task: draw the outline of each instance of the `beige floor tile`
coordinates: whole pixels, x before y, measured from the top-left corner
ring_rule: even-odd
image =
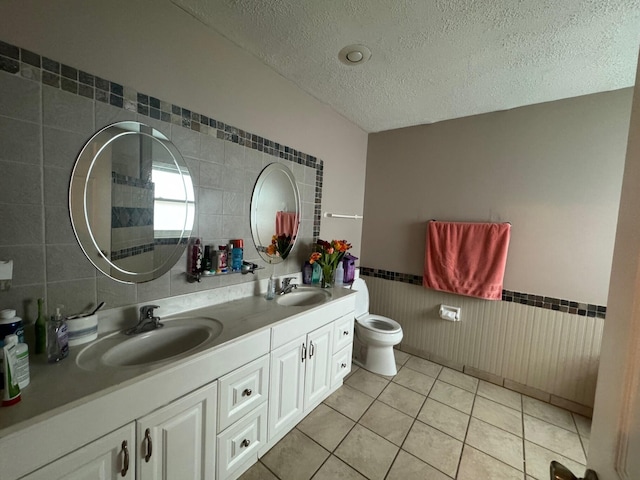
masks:
[[[480,479],[503,480],[523,480],[524,473],[486,454],[465,444],[463,451],[458,473],[456,480],[476,480]]]
[[[265,467],[261,462],[257,462],[245,472],[240,476],[238,480],[278,480],[278,478]]]
[[[338,479],[343,480],[366,480],[366,478],[336,457],[331,455],[316,474],[314,475],[313,480],[334,480]]]
[[[494,426],[472,417],[470,421],[469,427],[465,443],[521,471],[524,471],[523,462],[522,438],[507,432]]]
[[[524,413],[560,427],[577,433],[576,427],[572,416],[570,412],[561,408],[539,400],[525,396],[523,398],[523,409]]]
[[[435,383],[429,394],[429,397],[467,414],[471,413],[474,400],[474,394],[460,388],[438,380]]]
[[[436,380],[434,378],[409,368],[403,367],[393,379],[393,382],[397,383],[412,390],[424,395],[428,395]]]
[[[521,411],[522,409],[522,395],[519,393],[491,383],[480,380],[478,388],[477,395],[491,400],[511,408]]]
[[[414,455],[452,478],[455,477],[462,449],[463,443],[450,436],[445,434],[434,428],[420,422],[415,422],[402,448],[408,452]]]
[[[345,381],[356,372],[362,368],[352,363],[351,369],[349,373],[345,376],[344,381]]]
[[[320,404],[306,417],[296,427],[329,451],[333,451],[352,428],[355,422],[324,404]]]
[[[472,416],[516,435],[522,437],[522,413],[518,411],[505,406],[485,398],[477,396],[475,400],[473,409]]]
[[[396,445],[400,446],[404,440],[412,425],[414,420],[413,418],[379,401],[375,401],[359,421],[360,424],[368,428]]]
[[[585,458],[588,458],[589,449],[590,439],[586,437],[581,437],[580,436],[583,447],[583,449],[585,456]]]
[[[421,421],[461,441],[464,441],[470,416],[428,397],[417,418]]]
[[[397,454],[399,448],[395,445],[360,425],[356,425],[336,450],[335,455],[352,467],[371,480],[380,480],[384,478]]]
[[[378,375],[372,373],[364,369],[361,369],[355,373],[344,383],[370,396],[375,398],[381,393],[389,382],[388,380]]]
[[[451,480],[449,477],[424,462],[402,450],[401,449],[391,468],[386,480]]]
[[[326,399],[324,401],[325,404],[333,408],[344,415],[355,421],[357,421],[373,402],[374,398],[367,395],[347,385],[343,385]]]
[[[572,413],[575,422],[580,436],[588,438],[590,437],[591,427],[591,423],[592,423],[591,419],[575,413]]]
[[[586,461],[583,448],[578,435],[565,429],[525,414],[524,417],[524,427],[525,439],[539,445],[565,456],[579,463],[586,464]]]
[[[438,379],[445,382],[453,385],[468,391],[475,394],[478,386],[478,379],[473,377],[451,369],[447,367],[443,368],[438,377]]]
[[[411,355],[405,352],[395,349],[393,350],[394,354],[396,363],[402,366],[411,358]]]
[[[316,443],[297,429],[293,429],[265,455],[261,459],[262,463],[281,480],[309,480],[329,456],[329,452]]]
[[[436,379],[443,367],[437,364],[421,358],[413,356],[411,356],[405,364],[404,366],[410,368],[426,375],[428,375]]]
[[[549,466],[551,461],[555,460],[561,463],[572,471],[575,475],[579,476],[583,475],[586,467],[582,464],[574,461],[557,453],[525,440],[526,470],[527,475],[538,480],[549,480]]]
[[[379,396],[378,400],[387,404],[414,418],[416,417],[422,406],[426,397],[395,383],[391,382]]]

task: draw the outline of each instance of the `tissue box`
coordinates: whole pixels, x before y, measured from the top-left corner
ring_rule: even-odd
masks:
[[[69,346],[77,346],[97,339],[98,333],[98,321],[97,314],[89,316],[66,320]]]

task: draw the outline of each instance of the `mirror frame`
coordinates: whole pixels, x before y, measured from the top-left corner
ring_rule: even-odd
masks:
[[[285,260],[291,253],[295,247],[299,235],[301,211],[301,200],[295,177],[289,168],[281,163],[271,163],[262,170],[257,179],[252,192],[250,211],[250,224],[253,242],[260,257],[266,262],[272,264],[276,264]],[[296,234],[291,241],[292,245],[284,258],[278,255],[271,255],[267,253],[266,248],[271,242],[272,234],[258,231],[258,218],[265,215],[265,211],[261,211],[260,205],[261,201],[260,196],[265,190],[269,186],[268,181],[276,174],[283,174],[291,187],[291,193],[293,197],[295,212],[297,215]],[[273,218],[275,234],[275,226],[277,210],[272,212],[267,212],[267,215]],[[268,236],[268,245],[262,245],[264,240],[263,236]]]
[[[154,280],[170,270],[182,256],[194,227],[196,203],[194,188],[191,183],[194,214],[192,223],[188,225],[188,215],[175,247],[167,256],[162,264],[147,271],[128,271],[117,265],[102,252],[93,234],[87,206],[87,192],[91,190],[90,185],[91,174],[104,149],[118,139],[126,135],[138,135],[151,138],[169,153],[179,170],[189,172],[186,162],[176,147],[164,134],[152,127],[136,121],[125,121],[108,125],[93,135],[83,147],[78,156],[72,172],[69,190],[69,210],[73,229],[77,240],[85,255],[99,271],[114,280],[125,283],[140,283]],[[189,186],[183,179],[183,185],[187,193]],[[187,209],[190,202],[187,198],[184,203]],[[107,213],[111,219],[111,210]]]

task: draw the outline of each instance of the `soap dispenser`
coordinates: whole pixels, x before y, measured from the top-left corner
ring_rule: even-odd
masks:
[[[265,297],[268,300],[273,300],[275,297],[275,280],[274,278],[272,273],[268,281],[267,289]]]
[[[67,325],[60,311],[60,307],[57,307],[55,315],[51,316],[47,330],[47,361],[50,363],[55,363],[67,357],[69,352]]]

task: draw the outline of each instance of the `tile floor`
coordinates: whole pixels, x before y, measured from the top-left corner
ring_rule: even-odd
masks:
[[[549,461],[558,460],[579,476],[584,472],[590,432],[590,420],[562,409],[397,350],[398,375],[385,378],[354,366],[344,385],[314,410],[240,478],[244,480],[332,480],[337,479],[418,480],[549,480]]]

